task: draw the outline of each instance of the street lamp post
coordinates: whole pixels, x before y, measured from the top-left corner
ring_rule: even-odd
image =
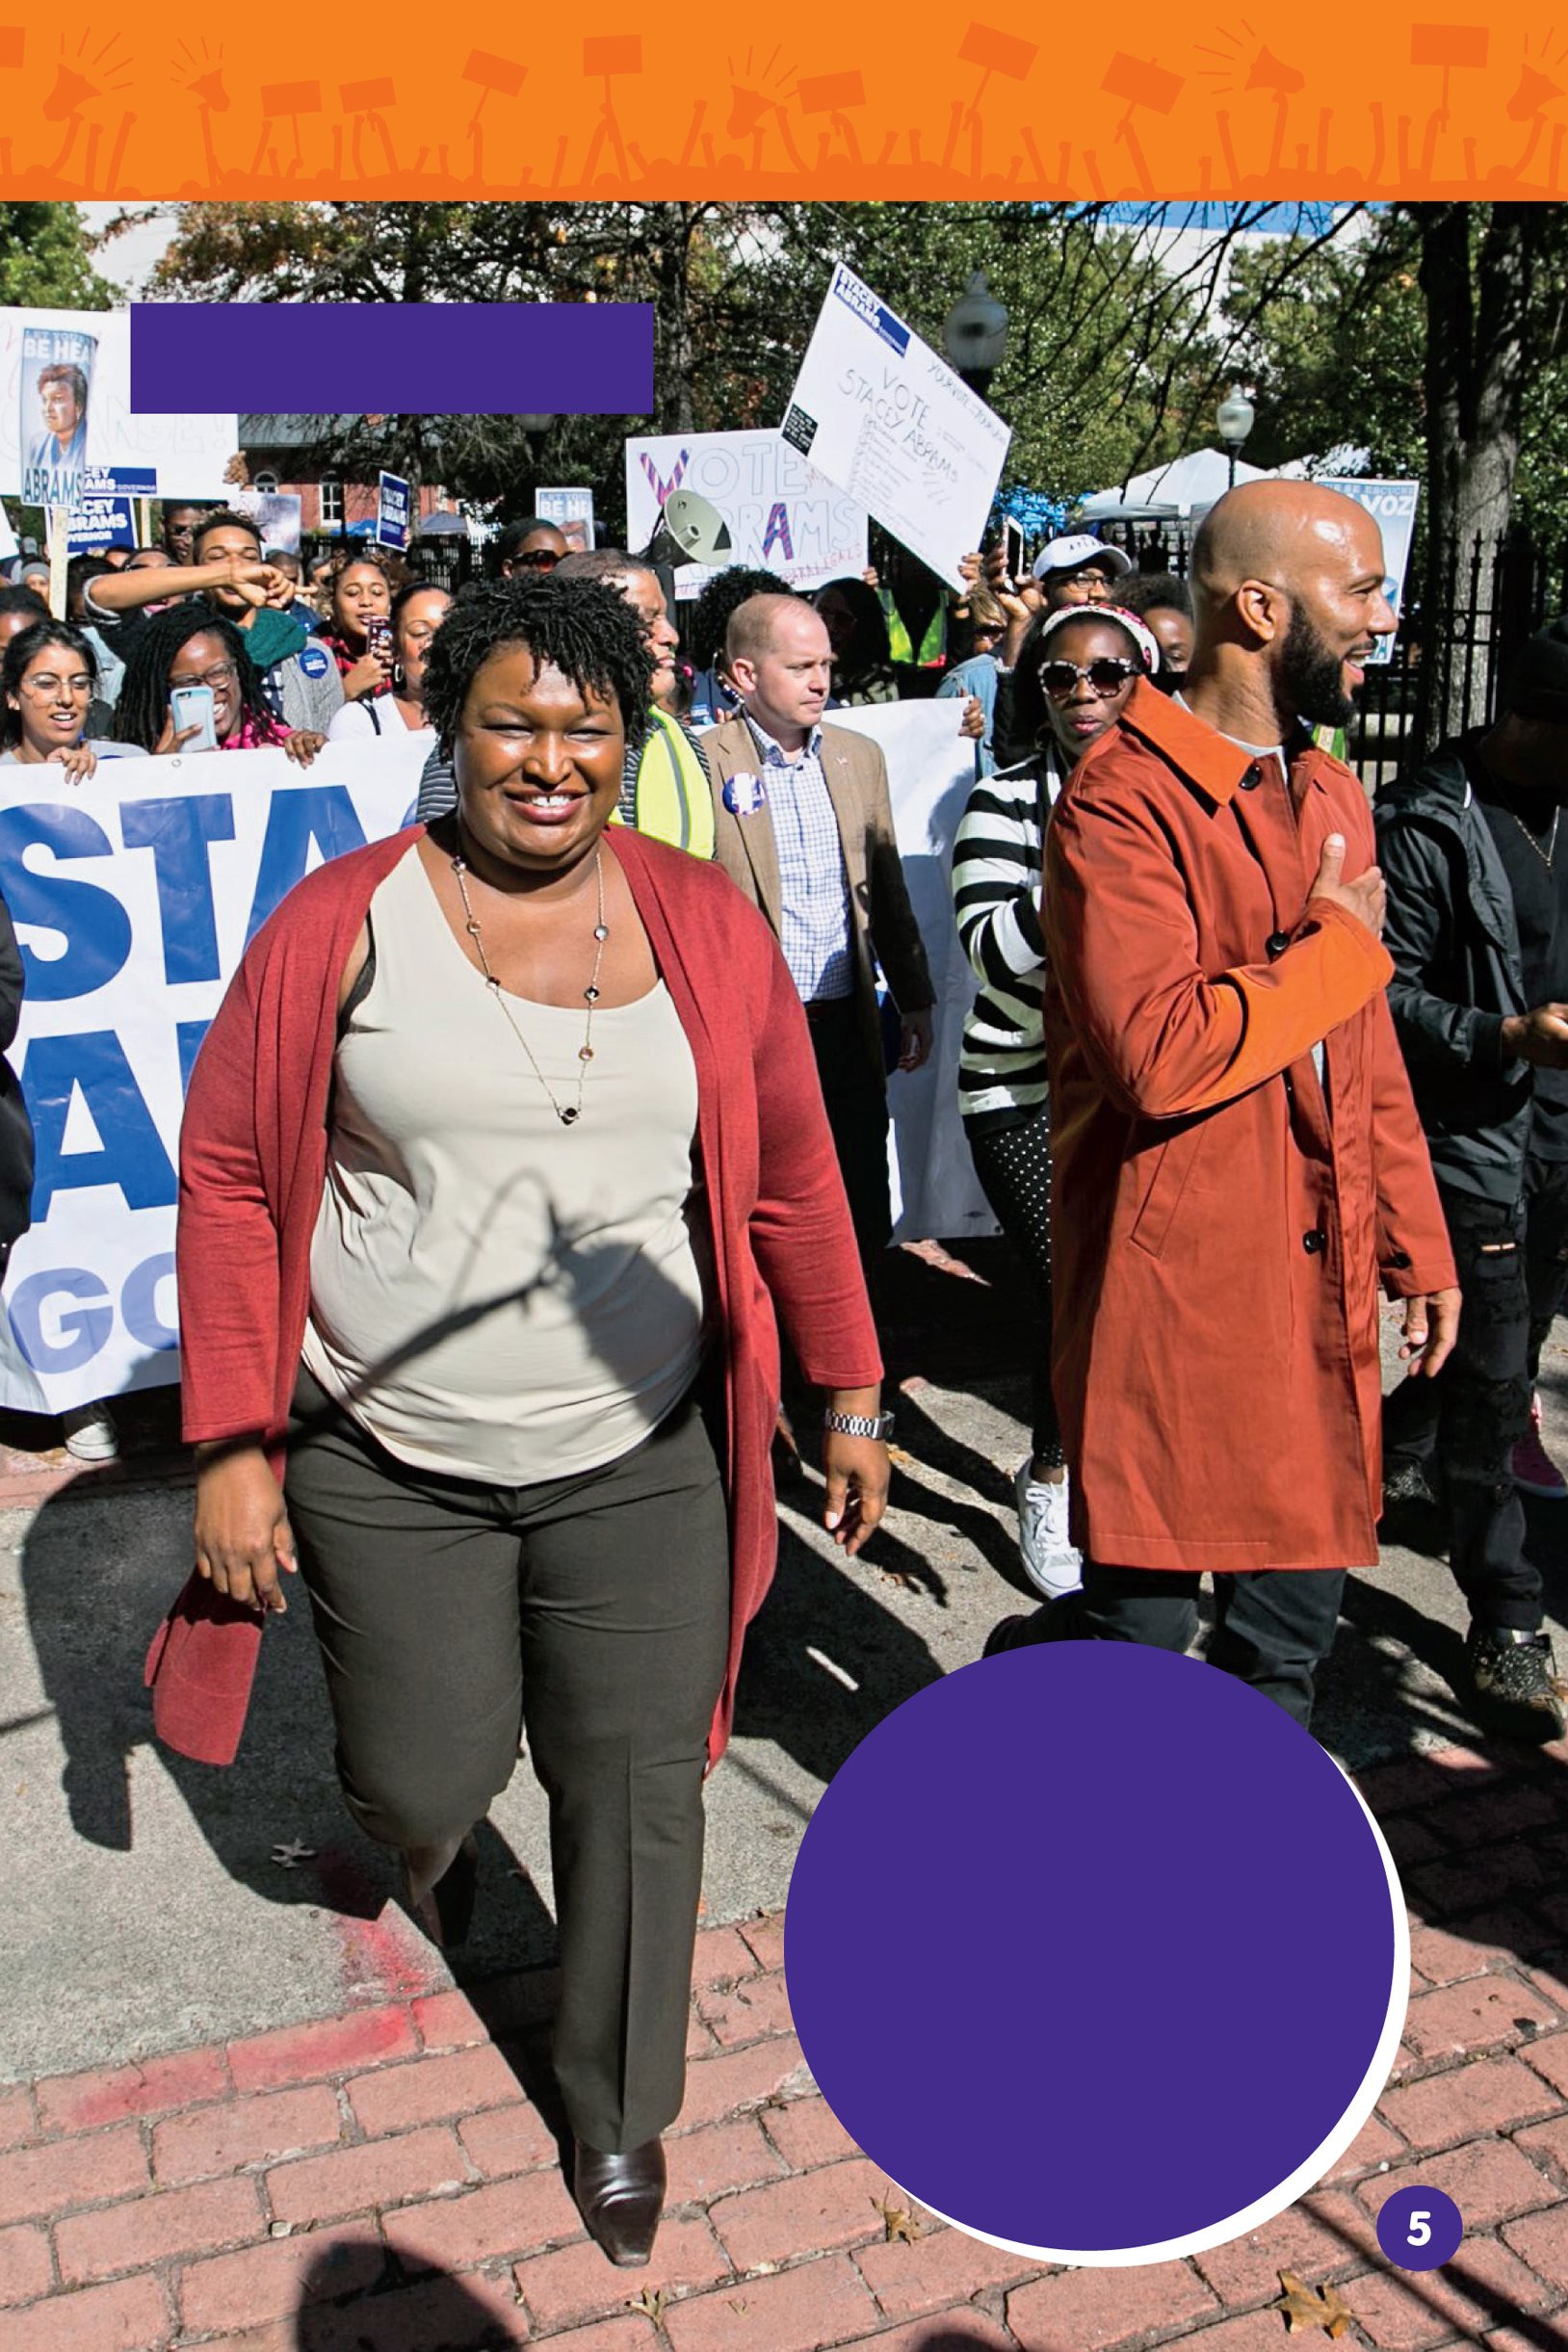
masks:
[[[943,340],[946,354],[963,381],[982,399],[987,397],[992,378],[1006,353],[1009,316],[1004,304],[990,293],[984,272],[977,270],[971,274],[964,292],[951,307],[944,324]]]
[[[1234,388],[1218,405],[1216,420],[1219,435],[1228,455],[1229,468],[1228,487],[1235,488],[1237,460],[1255,422],[1255,410],[1252,403],[1241,390]]]
[[[536,414],[527,413],[518,415],[516,422],[528,438],[534,473],[537,477],[541,467],[543,452],[546,440],[557,420],[555,414]],[[536,491],[538,484],[536,478],[532,487]]]

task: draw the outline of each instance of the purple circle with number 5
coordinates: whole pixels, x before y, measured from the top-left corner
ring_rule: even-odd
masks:
[[[1457,2204],[1439,2189],[1416,2184],[1397,2191],[1383,2204],[1376,2218],[1376,2234],[1383,2254],[1393,2265],[1412,2272],[1435,2269],[1448,2262],[1458,2250],[1465,2229]]]

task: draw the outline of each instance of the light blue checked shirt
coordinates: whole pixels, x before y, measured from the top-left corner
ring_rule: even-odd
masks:
[[[854,977],[849,888],[838,826],[822,767],[822,729],[814,729],[803,750],[792,759],[747,713],[747,724],[758,751],[769,811],[773,828],[780,879],[782,953],[802,1001],[842,1000],[853,993]]]

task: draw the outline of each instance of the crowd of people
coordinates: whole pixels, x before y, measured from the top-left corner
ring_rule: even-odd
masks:
[[[1460,1698],[1485,1732],[1551,1740],[1565,1721],[1520,1493],[1565,1500],[1532,1391],[1546,1331],[1568,1288],[1568,865],[1555,863],[1568,776],[1568,620],[1531,639],[1506,679],[1500,717],[1370,802],[1322,737],[1347,723],[1373,646],[1394,630],[1377,527],[1357,504],[1314,484],[1255,482],[1228,494],[1200,524],[1184,582],[1082,532],[1050,541],[1020,577],[988,550],[916,645],[875,574],[799,591],[767,569],[719,570],[689,608],[646,560],[523,518],[496,541],[488,580],[452,594],[359,550],[307,582],[234,512],[169,511],[160,545],[75,570],[70,619],[53,619],[24,578],[0,592],[6,759],[55,764],[85,787],[99,758],[273,745],[308,766],[326,739],[429,736],[413,823],[308,876],[251,942],[195,1066],[183,1127],[178,1257],[186,1436],[196,1446],[196,1565],[148,1661],[160,1735],[191,1756],[232,1758],[264,1625],[300,1578],[319,1634],[350,1811],[404,1862],[409,1908],[443,1942],[467,1928],[483,1819],[526,1742],[549,1797],[563,1977],[555,2051],[583,2218],[612,2261],[645,2261],[665,2198],[662,2137],[681,2107],[686,1996],[701,1876],[703,1780],[727,1739],[742,1645],[775,1561],[774,1461],[788,1463],[804,1397],[820,1396],[824,1529],[851,1555],[875,1533],[891,1480],[875,1307],[891,1237],[888,1081],[930,1057],[936,990],[901,861],[884,753],[834,711],[932,694],[975,763],[951,861],[954,918],[976,980],[954,1083],[976,1175],[1033,1294],[1030,1447],[1014,1479],[1021,1570],[1039,1606],[996,1627],[987,1650],[1085,1637],[1189,1648],[1204,1576],[1215,1595],[1208,1658],[1308,1725],[1349,1571],[1376,1565],[1382,1491],[1438,1508],[1471,1620]],[[15,1085],[0,1090],[0,1238],[26,1225]],[[1379,1294],[1402,1301],[1401,1380],[1384,1399]],[[14,1034],[21,965],[0,935],[0,1040]],[[106,1406],[68,1441],[113,1450]]]

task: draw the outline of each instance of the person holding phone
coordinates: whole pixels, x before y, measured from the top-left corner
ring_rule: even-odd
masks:
[[[384,626],[377,629],[373,645],[371,624],[390,621],[391,593],[384,566],[374,558],[354,556],[340,564],[332,576],[326,624],[320,636],[335,660],[345,700],[389,690],[394,657],[391,641]]]
[[[244,634],[248,657],[260,681],[264,703],[284,728],[321,733],[344,697],[334,658],[301,614],[294,611],[295,584],[286,573],[263,562],[259,528],[251,516],[218,509],[195,524],[191,564],[143,563],[140,556],[124,571],[88,581],[83,591],[84,616],[103,631],[128,666],[148,614],[173,603],[195,598]]]
[[[287,727],[272,713],[241,632],[229,621],[198,605],[181,604],[148,621],[130,658],[115,716],[115,741],[157,754],[215,749],[282,748],[297,765],[309,766],[327,738],[315,730]]]
[[[457,603],[431,647],[426,696],[458,783],[454,813],[329,861],[289,894],[249,948],[196,1062],[183,1125],[178,1252],[186,1436],[198,1446],[194,1575],[153,1657],[154,1724],[180,1752],[224,1762],[238,1738],[249,1659],[298,1567],[322,1642],[346,1802],[365,1832],[405,1858],[408,1905],[444,1941],[465,1932],[479,1861],[474,1832],[516,1768],[520,1731],[549,1794],[562,1979],[554,2065],[574,2143],[571,2184],[588,2229],[614,2263],[646,2262],[665,2200],[663,2134],[680,2112],[703,1840],[702,1780],[726,1745],[744,1634],[771,1579],[777,1544],[769,1453],[778,1396],[779,1314],[808,1376],[824,1390],[824,1526],[852,1556],[881,1519],[890,1477],[875,1336],[800,1004],[768,927],[714,866],[613,823],[627,747],[647,730],[653,661],[638,613],[603,582],[555,579],[485,585]]]
[[[443,588],[416,579],[400,590],[394,599],[387,626],[392,653],[390,680],[385,692],[375,691],[345,703],[327,726],[328,741],[362,740],[365,736],[429,728],[424,694],[427,663],[434,637],[452,608],[453,597]],[[369,626],[374,632],[379,623],[373,618]]]

